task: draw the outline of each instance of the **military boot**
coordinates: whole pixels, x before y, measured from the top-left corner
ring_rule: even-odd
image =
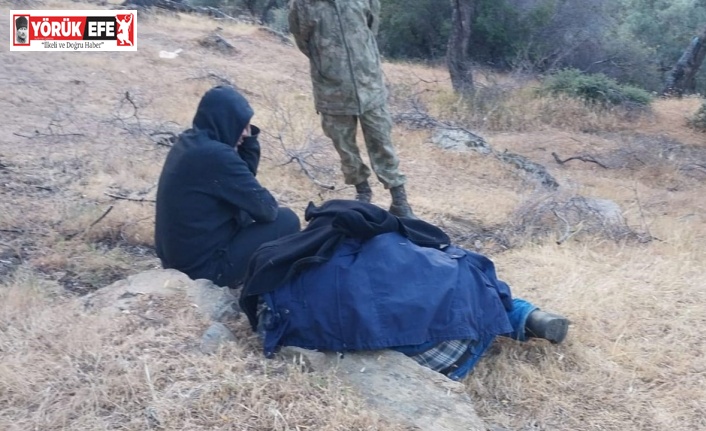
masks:
[[[417,219],[408,203],[405,189],[404,184],[396,187],[392,187],[390,191],[392,198],[392,203],[389,210],[390,213],[398,217],[405,218]]]
[[[366,203],[370,203],[372,198],[372,190],[367,180],[366,180],[356,185],[355,184],[356,192],[355,200]]]
[[[567,334],[569,325],[569,320],[565,317],[540,310],[532,311],[526,320],[525,329],[527,336],[537,338],[542,338],[548,340],[553,343],[561,343],[565,338]]]

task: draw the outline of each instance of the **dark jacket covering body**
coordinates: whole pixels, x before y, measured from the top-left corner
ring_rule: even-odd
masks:
[[[223,251],[244,225],[253,222],[272,222],[277,216],[278,206],[276,200],[255,178],[260,158],[260,146],[257,139],[258,129],[252,126],[252,135],[235,150],[236,145],[243,131],[253,116],[253,110],[245,99],[231,87],[215,87],[206,93],[200,103],[193,121],[193,127],[181,134],[167,156],[159,181],[156,203],[155,245],[164,268],[175,268],[194,278],[211,278],[216,255]]]
[[[265,244],[258,249],[251,259],[240,302],[252,325],[256,326],[256,313],[257,295],[274,290],[282,285],[295,274],[308,266],[324,263],[331,258],[338,247],[347,238],[366,240],[378,235],[391,232],[397,232],[419,246],[435,248],[439,249],[451,243],[449,237],[439,228],[421,220],[397,218],[381,208],[374,205],[356,201],[344,200],[330,200],[317,207],[311,202],[305,211],[305,219],[310,222],[303,231]]]
[[[424,349],[448,340],[468,340],[473,345],[485,345],[496,336],[513,331],[507,311],[513,308],[509,287],[497,278],[492,262],[483,256],[452,246],[440,250],[416,245],[398,232],[389,232],[364,240],[348,238],[338,246],[330,259],[324,263],[308,267],[275,290],[262,296],[267,306],[263,311],[262,323],[265,330],[264,353],[268,357],[281,346],[295,346],[310,349],[341,352],[392,348],[406,351]]]

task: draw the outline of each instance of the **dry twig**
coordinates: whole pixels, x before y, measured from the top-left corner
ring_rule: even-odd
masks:
[[[333,185],[324,184],[313,176],[307,167],[308,162],[305,161],[301,154],[293,151],[286,148],[284,141],[281,135],[272,136],[279,141],[285,154],[291,158],[286,162],[281,165],[282,166],[289,164],[294,161],[298,163],[303,173],[318,186],[327,190],[335,190],[335,186]]]
[[[608,169],[608,167],[594,158],[593,156],[588,155],[576,156],[570,157],[564,160],[559,157],[557,153],[553,152],[551,153],[555,160],[558,164],[563,165],[568,162],[574,160],[578,160],[583,162],[594,163],[605,169]]]
[[[126,196],[105,192],[104,194],[115,199],[136,202],[144,202],[153,203],[157,201],[153,199],[139,198],[134,198]]]
[[[72,234],[67,235],[66,238],[68,240],[72,239],[81,234],[85,233],[100,222],[101,221],[111,212],[114,206],[110,205],[103,213],[103,214],[90,224],[87,228],[80,232],[76,232]]]

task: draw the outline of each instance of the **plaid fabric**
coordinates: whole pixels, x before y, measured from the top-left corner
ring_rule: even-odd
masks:
[[[469,340],[448,340],[440,343],[434,347],[420,354],[409,356],[418,363],[431,369],[438,372],[442,371],[455,364],[468,349],[471,343]]]

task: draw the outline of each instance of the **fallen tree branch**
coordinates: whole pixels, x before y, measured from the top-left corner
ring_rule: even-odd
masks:
[[[587,155],[570,157],[564,160],[561,160],[557,153],[553,152],[551,153],[555,160],[558,164],[563,165],[568,162],[574,160],[578,160],[584,162],[590,163],[594,163],[605,169],[609,169],[607,166],[597,160],[593,156]]]
[[[570,223],[565,219],[567,218],[562,217],[556,209],[552,209],[552,211],[558,219],[559,218],[565,225],[565,231],[561,238],[556,241],[556,245],[561,245],[572,237],[579,233],[583,228],[583,221],[579,222],[578,226],[572,233]]]
[[[52,133],[43,133],[36,130],[34,135],[26,135],[14,132],[13,133],[14,136],[30,139],[40,138],[45,137],[82,137],[86,134],[78,133],[68,133],[64,134]]]
[[[316,179],[309,171],[306,167],[304,162],[299,156],[295,155],[290,155],[291,159],[287,164],[293,162],[291,161],[296,161],[299,165],[305,175],[310,179],[318,186],[327,190],[335,190],[335,186],[325,184]]]
[[[153,199],[139,198],[134,198],[126,196],[105,192],[105,195],[115,199],[136,202],[145,202],[154,203],[157,201]]]
[[[0,229],[0,232],[15,233],[21,234],[25,233],[25,231],[17,229]]]
[[[104,212],[100,217],[90,224],[87,230],[90,229],[96,225],[101,221],[111,212],[114,207],[113,205],[110,205]]]
[[[70,240],[81,234],[85,233],[100,222],[101,221],[111,212],[114,206],[110,205],[103,213],[103,214],[94,221],[86,228],[82,231],[67,235],[65,239]]]
[[[230,86],[237,89],[239,88],[229,79],[221,76],[213,72],[209,72],[206,77],[208,79],[212,79],[216,80],[218,84]]]
[[[168,147],[172,147],[178,138],[178,135],[175,133],[167,131],[155,131],[148,134],[150,138],[156,145]]]
[[[335,190],[335,186],[326,184],[323,183],[314,177],[306,166],[307,162],[303,158],[301,155],[294,151],[288,149],[285,144],[281,134],[275,135],[265,132],[268,135],[278,140],[280,144],[285,155],[291,158],[285,163],[281,165],[283,166],[289,164],[294,161],[298,163],[303,173],[316,185],[324,189],[329,190]]]

